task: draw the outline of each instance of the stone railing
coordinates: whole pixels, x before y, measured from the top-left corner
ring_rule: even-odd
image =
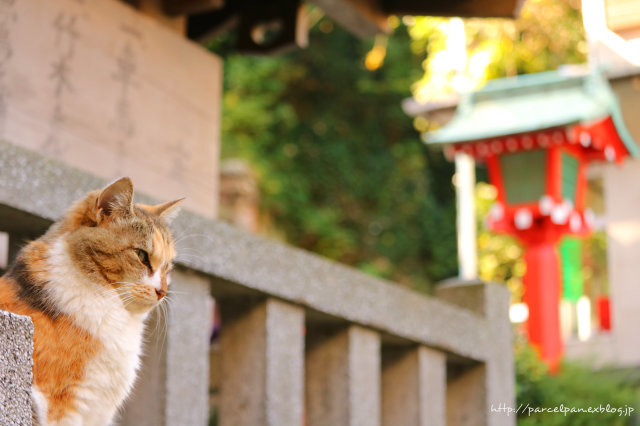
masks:
[[[514,377],[510,326],[507,316],[508,294],[503,287],[491,284],[450,282],[439,286],[435,297],[427,297],[300,250],[244,233],[227,225],[182,212],[174,224],[180,260],[172,281],[172,291],[167,318],[160,318],[161,327],[149,326],[149,338],[140,378],[119,423],[125,425],[206,425],[209,412],[209,368],[217,373],[220,389],[218,400],[220,425],[514,425],[515,417],[492,411],[491,406],[514,406]],[[25,238],[35,238],[71,204],[88,190],[104,186],[103,181],[49,159],[11,145],[0,143],[0,230],[9,234],[9,252],[11,257]],[[211,313],[210,294],[220,308],[222,323],[217,360],[209,366]],[[2,354],[13,351],[1,334]],[[31,360],[15,358],[24,368]],[[28,355],[30,348],[25,341],[20,345]]]
[[[30,425],[32,417],[30,391],[32,376],[33,325],[29,317],[22,316],[0,311],[0,425]]]

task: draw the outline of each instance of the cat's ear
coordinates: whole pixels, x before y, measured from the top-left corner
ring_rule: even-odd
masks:
[[[176,200],[152,206],[147,206],[147,210],[151,213],[155,215],[160,217],[164,222],[168,224],[176,217],[180,210],[178,205],[186,198],[182,198]]]
[[[127,215],[132,214],[133,208],[133,193],[134,189],[131,179],[127,177],[123,177],[104,188],[98,196],[96,202],[94,209],[94,215],[98,224],[107,218],[116,215]]]

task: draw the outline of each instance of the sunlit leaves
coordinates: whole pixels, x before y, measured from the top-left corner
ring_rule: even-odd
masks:
[[[586,59],[586,44],[579,6],[579,2],[571,0],[527,0],[518,19],[464,19],[464,27],[467,62],[462,68],[451,59],[460,53],[450,43],[451,38],[456,37],[460,30],[450,19],[426,17],[411,18],[408,22],[414,52],[426,52],[427,56],[423,64],[424,75],[413,87],[414,94],[419,100],[427,101],[461,91],[477,88],[492,78],[551,70],[565,64],[584,63]]]
[[[410,95],[410,85],[422,75],[420,64],[423,54],[413,55],[405,27],[397,21],[394,35],[362,42],[326,19],[320,19],[312,31],[309,48],[278,57],[264,58],[230,55],[225,58],[225,92],[223,106],[222,154],[224,158],[241,157],[250,163],[257,173],[261,192],[262,232],[284,239],[289,243],[360,268],[364,271],[427,291],[432,282],[455,275],[457,266],[455,241],[455,212],[450,178],[452,166],[440,156],[426,150],[412,124],[412,119],[401,110],[401,101]],[[366,66],[367,53],[373,50],[379,55],[374,66]]]

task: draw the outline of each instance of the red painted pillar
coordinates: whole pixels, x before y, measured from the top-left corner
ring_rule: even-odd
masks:
[[[611,331],[610,301],[607,296],[600,296],[597,301],[598,315],[600,330],[605,331]]]
[[[526,272],[523,280],[524,286],[523,301],[527,304],[529,311],[529,317],[527,323],[527,330],[530,342],[538,351],[541,359],[549,366],[551,372],[556,371],[563,352],[563,345],[560,333],[559,306],[560,290],[560,274],[559,259],[556,248],[555,241],[538,241],[525,244],[525,252]]]

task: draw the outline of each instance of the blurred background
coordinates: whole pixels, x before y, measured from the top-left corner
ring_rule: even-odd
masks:
[[[493,79],[563,69],[569,75],[595,69],[604,71],[621,102],[624,119],[636,141],[640,139],[637,115],[640,105],[640,1],[526,0],[517,19],[488,18],[390,17],[388,34],[359,40],[314,6],[309,6],[309,47],[273,57],[238,55],[233,32],[215,39],[207,46],[225,59],[222,125],[222,180],[221,217],[260,234],[275,238],[422,292],[431,293],[436,283],[459,273],[456,233],[456,169],[441,151],[421,144],[420,135],[442,128],[452,119],[462,94],[477,90]],[[512,236],[490,232],[485,222],[498,193],[482,163],[475,168],[474,201],[477,249],[477,276],[483,280],[506,284],[512,296],[511,318],[517,333],[518,402],[577,405],[607,400],[638,408],[640,337],[632,331],[639,318],[631,309],[640,299],[633,259],[640,255],[639,239],[624,231],[640,225],[637,184],[640,169],[633,159],[629,165],[589,165],[585,199],[596,220],[589,235],[561,243],[564,291],[560,301],[561,336],[568,355],[561,373],[549,377],[526,344],[527,306],[522,303],[525,266],[522,244]],[[603,417],[539,417],[520,418],[522,424],[602,424]],[[607,424],[638,424],[638,418],[606,418]],[[611,267],[618,270],[611,283]],[[614,244],[612,259],[608,245]]]

